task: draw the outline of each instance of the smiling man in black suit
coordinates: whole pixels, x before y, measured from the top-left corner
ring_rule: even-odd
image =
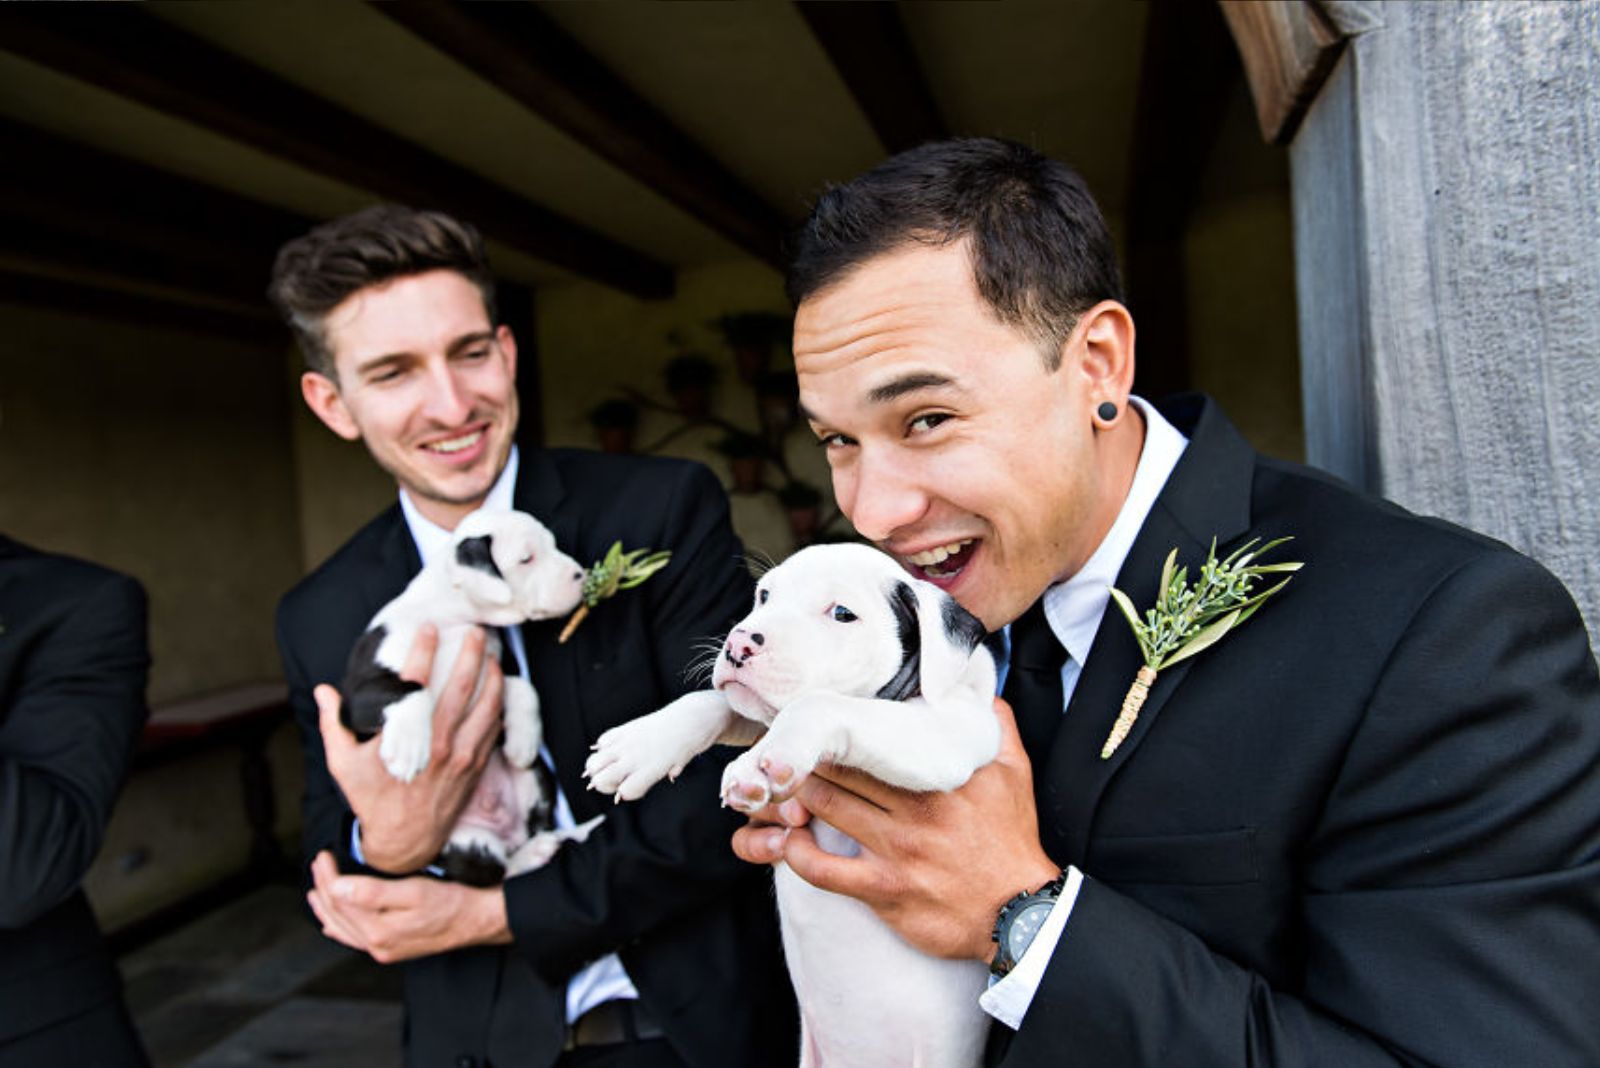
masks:
[[[1359,494],[1320,472],[1257,455],[1210,400],[1191,396],[1155,406],[1131,395],[1135,339],[1106,226],[1079,176],[1023,146],[978,138],[913,149],[823,196],[799,236],[789,277],[801,402],[829,457],[838,503],[859,531],[1012,639],[1006,694],[1017,720],[999,759],[951,795],[910,796],[844,770],[811,777],[788,806],[738,834],[736,846],[752,862],[782,857],[806,880],[865,900],[914,944],[941,955],[989,960],[1000,977],[981,999],[993,1018],[990,1062],[1007,1066],[1589,1065],[1600,1058],[1600,679],[1573,599],[1545,569],[1492,540]],[[1289,536],[1273,556],[1304,565],[1244,626],[1158,676],[1126,739],[1107,745],[1142,658],[1127,619],[1110,604],[1113,585],[1142,613],[1156,603],[1165,559],[1174,548],[1194,581],[1213,541],[1219,554]],[[808,809],[863,844],[860,857],[829,856],[802,825]]]
[[[581,450],[517,450],[516,338],[495,320],[492,284],[477,231],[447,216],[386,205],[330,222],[281,250],[270,292],[308,359],[301,387],[310,409],[341,438],[360,440],[400,487],[399,499],[283,598],[278,638],[306,753],[305,850],[315,880],[309,898],[328,935],[384,961],[406,961],[406,1063],[475,1065],[613,1064],[737,1068],[794,1063],[797,1019],[781,966],[768,878],[736,862],[725,844],[736,823],[717,805],[720,762],[704,759],[685,771],[683,785],[637,806],[614,808],[584,788],[581,774],[590,745],[605,729],[664,705],[682,693],[697,641],[722,634],[748,607],[752,587],[721,488],[704,467],[660,458],[613,457]],[[546,743],[559,789],[558,822],[608,818],[585,842],[567,844],[548,866],[483,890],[416,874],[436,856],[496,740],[500,677],[495,664],[477,701],[469,699],[482,657],[481,639],[460,659],[436,714],[434,752],[423,774],[403,785],[386,774],[374,741],[359,745],[338,723],[338,682],[350,649],[374,612],[401,590],[465,515],[483,505],[527,511],[548,525],[563,550],[582,562],[600,558],[612,543],[672,551],[671,563],[646,583],[599,606],[565,646],[556,645],[560,620],[507,629],[508,644],[541,696]],[[432,649],[414,648],[407,677],[427,677]],[[339,874],[358,858],[367,868],[399,878]]]

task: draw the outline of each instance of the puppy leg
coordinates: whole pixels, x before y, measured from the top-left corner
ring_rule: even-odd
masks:
[[[506,865],[506,879],[545,866],[565,842],[583,842],[606,818],[602,815],[569,829],[539,832],[513,852]]]
[[[414,691],[385,709],[380,745],[380,756],[391,775],[404,782],[411,782],[427,765],[431,749],[431,728],[434,703],[432,695],[426,689]]]
[[[521,676],[508,676],[504,680],[503,712],[505,736],[503,751],[509,763],[518,768],[529,768],[537,757],[542,733],[539,698],[531,683]]]
[[[615,727],[600,736],[583,772],[593,789],[616,796],[618,800],[635,800],[663,778],[675,779],[689,761],[745,721],[714,691],[700,691],[686,695],[656,712]]]
[[[799,782],[823,761],[863,770],[888,784],[915,791],[944,791],[960,787],[975,770],[993,759],[998,750],[999,727],[987,703],[933,705],[919,699],[902,702],[814,693],[801,696],[779,712],[766,736],[729,765],[723,774],[722,795],[725,804],[747,813],[790,796]]]

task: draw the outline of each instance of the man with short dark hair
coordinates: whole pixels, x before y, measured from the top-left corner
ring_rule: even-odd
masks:
[[[329,937],[406,967],[408,1064],[718,1066],[791,1065],[795,1052],[793,999],[784,982],[768,880],[732,859],[724,845],[735,824],[717,806],[719,763],[714,756],[685,770],[683,785],[637,806],[613,808],[585,789],[580,775],[592,740],[611,726],[660,707],[682,693],[697,641],[724,633],[749,605],[751,586],[721,488],[705,468],[679,461],[517,447],[516,340],[493,316],[493,286],[477,231],[441,214],[386,205],[327,223],[280,251],[270,294],[307,354],[302,393],[313,412],[342,438],[361,441],[399,485],[399,499],[284,598],[278,617],[279,642],[306,753],[305,847],[314,882],[308,898]],[[484,889],[418,875],[437,855],[498,738],[501,675],[493,663],[476,698],[483,635],[469,639],[440,697],[428,766],[409,784],[387,775],[375,740],[359,744],[339,723],[337,690],[349,651],[375,611],[399,592],[467,514],[484,506],[526,510],[550,527],[562,549],[579,560],[598,560],[612,543],[672,551],[671,563],[646,583],[601,604],[563,647],[556,644],[560,620],[506,629],[507,646],[540,693],[547,750],[559,788],[556,822],[567,826],[605,813],[606,821],[583,842],[567,844],[547,866]],[[437,637],[425,635],[411,652],[403,676],[427,681]],[[341,874],[358,863],[389,878]]]
[[[826,769],[734,840],[751,862],[783,860],[813,884],[862,899],[913,943],[935,954],[992,961],[990,1063],[1024,1065],[1587,1065],[1600,1060],[1600,679],[1573,600],[1545,570],[1497,542],[1359,494],[1321,473],[1255,454],[1209,399],[1188,396],[1156,407],[1133,395],[1134,323],[1121,302],[1108,231],[1077,174],[1024,146],[972,139],[917,148],[824,195],[800,233],[790,278],[801,403],[831,462],[836,498],[858,531],[1009,637],[1001,757],[951,795],[911,796],[844,769]],[[1114,585],[1143,624],[1165,586],[1163,563],[1174,550],[1192,588],[1213,544],[1218,558],[1284,537],[1268,559],[1304,565],[1246,621],[1194,656],[1159,671],[1131,725],[1123,701],[1145,660],[1128,619],[1109,603]],[[824,853],[804,825],[813,812],[863,845],[859,857]],[[1182,636],[1192,602],[1173,595],[1159,626]]]

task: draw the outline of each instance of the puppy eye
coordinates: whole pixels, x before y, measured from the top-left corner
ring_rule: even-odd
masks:
[[[858,618],[855,614],[846,607],[842,605],[835,605],[832,610],[831,615],[835,621],[846,623],[854,621]]]
[[[534,553],[529,553],[520,559],[519,563],[525,565],[531,563],[534,559]]]
[[[769,598],[770,590],[762,589],[757,591],[757,604],[765,604]]]

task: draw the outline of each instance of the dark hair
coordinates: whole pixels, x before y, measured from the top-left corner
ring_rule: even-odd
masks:
[[[1040,345],[1050,369],[1059,364],[1060,348],[1081,314],[1103,299],[1123,299],[1114,248],[1103,218],[1083,179],[1073,169],[1020,144],[991,138],[970,138],[930,143],[896,155],[850,182],[827,189],[792,239],[786,289],[795,306],[876,256],[913,243],[941,246],[970,237],[973,275],[979,293],[1001,322],[1020,328]]]
[[[421,211],[395,204],[381,204],[332,220],[285,244],[278,252],[266,295],[298,340],[307,368],[337,381],[333,357],[324,332],[325,315],[357,291],[402,277],[440,269],[458,271],[478,288],[491,323],[495,320],[494,284],[480,234],[473,226],[436,211]]]

